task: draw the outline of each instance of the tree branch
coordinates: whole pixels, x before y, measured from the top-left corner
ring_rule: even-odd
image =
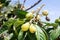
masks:
[[[23,2],[23,6],[25,4],[26,0],[24,0]]]
[[[43,0],[40,0],[33,5],[25,10],[26,11],[30,10],[32,8],[42,1]]]

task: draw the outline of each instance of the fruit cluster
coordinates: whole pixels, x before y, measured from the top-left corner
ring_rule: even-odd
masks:
[[[31,24],[28,22],[26,23],[21,26],[21,30],[24,31],[28,31],[28,30],[32,33],[36,32],[36,29],[34,25],[35,24]]]
[[[28,29],[31,33],[35,33],[36,32],[36,28],[33,23],[27,22],[21,26],[21,30],[24,31],[28,31]],[[33,16],[34,12],[31,12],[26,14],[26,19],[29,20],[33,19],[34,18],[34,14]],[[48,15],[48,11],[44,11],[43,10],[42,15],[47,16]],[[40,20],[40,15],[37,15],[36,18],[37,21]]]

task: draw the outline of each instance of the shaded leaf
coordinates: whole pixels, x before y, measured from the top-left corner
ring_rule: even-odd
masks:
[[[23,31],[20,31],[18,36],[18,40],[23,40]]]
[[[8,29],[8,27],[4,25],[0,30],[0,34],[6,30]]]
[[[60,34],[60,27],[59,27],[56,29],[51,31],[50,36],[52,40],[55,40],[57,37],[58,39],[58,37]]]
[[[33,34],[29,32],[28,31],[27,38],[26,36],[25,40],[37,40],[34,32]]]
[[[18,15],[16,16],[22,19],[26,17],[25,16],[28,12],[21,10],[17,10],[15,14]]]

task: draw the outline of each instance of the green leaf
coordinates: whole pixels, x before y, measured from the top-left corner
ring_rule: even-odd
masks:
[[[48,34],[44,28],[41,28],[41,29],[44,33],[46,36],[46,40],[50,39],[47,37],[49,37]]]
[[[45,34],[39,26],[35,25],[35,26],[37,30],[35,34],[37,39],[38,40],[47,40],[46,35]]]
[[[13,27],[14,33],[17,37],[18,33],[15,26]]]
[[[0,0],[1,3],[5,3],[6,0]]]
[[[4,25],[8,25],[6,26],[10,27],[12,27],[10,26],[14,24],[16,20],[14,18],[10,18]]]
[[[29,32],[27,34],[27,38],[26,36],[25,40],[37,40],[34,32],[33,34]]]
[[[16,13],[17,16],[22,19],[26,17],[25,16],[28,12],[21,10],[17,10]]]
[[[23,33],[22,29],[19,33],[18,38],[18,40],[23,40]]]
[[[14,23],[15,23],[16,19],[12,18],[11,18],[4,24],[9,27],[8,28],[9,30]]]
[[[22,20],[17,19],[15,23],[14,24],[15,27],[17,27],[24,23],[24,21]]]
[[[8,30],[8,33],[11,33],[13,28],[12,24],[13,25],[15,23],[16,19],[12,18],[9,18],[9,20],[3,24],[6,25]]]
[[[0,34],[6,30],[8,29],[8,27],[4,25],[3,26],[0,30]]]
[[[58,39],[58,37],[60,34],[60,27],[59,27],[56,29],[51,31],[50,36],[52,40],[55,40],[57,37]]]

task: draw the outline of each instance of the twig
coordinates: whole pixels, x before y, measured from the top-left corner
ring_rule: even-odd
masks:
[[[26,0],[24,0],[23,2],[23,6],[25,4]]]
[[[25,10],[26,11],[27,11],[35,6],[42,1],[40,0],[33,5]]]
[[[36,11],[37,15],[41,9],[45,6],[45,4],[41,4],[43,5],[36,10],[37,12]]]

